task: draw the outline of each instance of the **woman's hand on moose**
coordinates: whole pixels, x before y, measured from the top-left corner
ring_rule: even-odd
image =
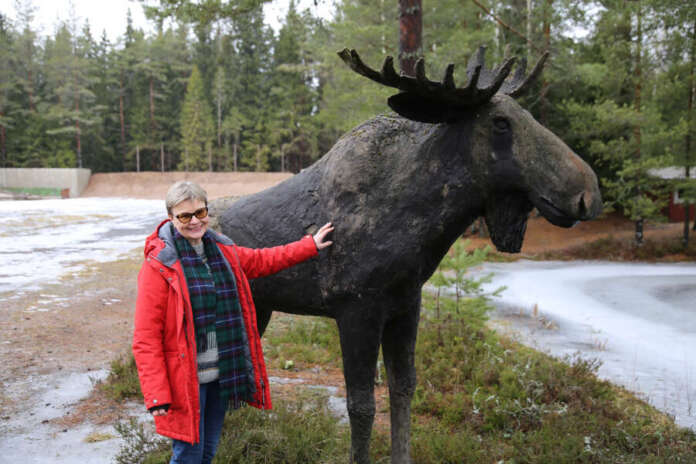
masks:
[[[322,226],[316,233],[313,237],[316,246],[318,250],[325,248],[332,245],[333,241],[325,241],[326,235],[334,230],[333,224],[329,222]]]

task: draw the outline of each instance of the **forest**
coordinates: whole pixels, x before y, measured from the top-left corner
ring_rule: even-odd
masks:
[[[56,25],[54,33],[43,37],[32,26],[35,9],[30,0],[19,0],[16,21],[0,11],[0,166],[5,167],[84,167],[96,172],[180,170],[195,171],[299,171],[321,157],[342,134],[374,115],[388,111],[385,100],[393,92],[351,72],[335,53],[344,48],[355,48],[368,65],[378,69],[387,55],[398,57],[400,4],[397,0],[336,0],[332,19],[317,17],[310,8],[301,12],[293,0],[277,32],[264,23],[263,0],[165,0],[141,5],[153,27],[147,33],[129,22],[115,42],[86,25],[78,29],[74,18]],[[551,53],[542,77],[522,104],[542,123],[558,135],[598,172],[607,208],[617,208],[636,222],[656,218],[665,201],[664,189],[678,189],[682,200],[695,201],[696,189],[689,177],[696,160],[694,103],[696,54],[696,9],[692,1],[674,0],[442,0],[422,2],[422,44],[416,55],[424,57],[428,77],[439,80],[449,62],[455,64],[455,82],[466,84],[466,62],[481,44],[487,48],[487,63],[500,63],[507,45],[512,53],[533,63],[546,51]],[[677,167],[683,179],[667,183],[648,172],[660,167]]]

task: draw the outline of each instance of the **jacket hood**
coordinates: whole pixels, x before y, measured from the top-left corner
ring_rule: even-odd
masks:
[[[146,238],[144,250],[144,254],[147,259],[149,257],[154,258],[166,266],[172,266],[176,261],[178,257],[174,244],[174,238],[170,225],[171,221],[167,219],[161,222],[157,227],[155,231]]]
[[[178,255],[174,243],[174,237],[172,229],[169,225],[171,222],[170,218],[161,222],[153,233],[147,237],[144,250],[145,258],[149,256],[155,258],[164,265],[170,267],[177,261]],[[213,240],[224,245],[232,246],[234,243],[230,238],[224,235],[209,229],[206,232]]]

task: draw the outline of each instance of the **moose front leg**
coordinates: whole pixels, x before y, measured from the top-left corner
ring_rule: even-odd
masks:
[[[381,319],[374,317],[380,312],[367,308],[349,307],[340,312],[341,316],[337,320],[340,337],[347,397],[347,406],[351,430],[351,464],[369,464],[369,444],[375,413],[374,386],[377,360],[379,349],[383,324]]]
[[[414,362],[414,357],[417,331],[420,312],[420,294],[412,300],[406,303],[406,312],[387,322],[383,333],[382,346],[389,387],[391,425],[391,464],[405,464],[410,463],[410,422],[411,402],[416,386],[416,374]]]

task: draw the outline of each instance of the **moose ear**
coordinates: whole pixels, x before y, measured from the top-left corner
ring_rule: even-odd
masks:
[[[457,119],[455,110],[451,106],[437,102],[432,99],[417,94],[405,92],[401,92],[388,98],[388,105],[398,114],[410,120],[427,123],[437,123],[450,122]]]

